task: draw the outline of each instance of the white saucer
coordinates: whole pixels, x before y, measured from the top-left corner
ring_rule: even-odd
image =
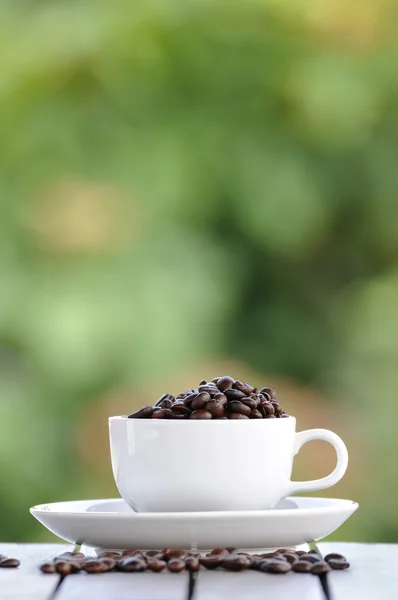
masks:
[[[64,502],[35,506],[30,509],[31,514],[50,531],[69,542],[97,548],[124,549],[128,548],[159,549],[168,546],[185,549],[207,549],[219,546],[232,546],[242,548],[266,548],[292,546],[319,540],[335,531],[357,510],[358,504],[349,500],[303,497],[293,497],[280,501],[274,509],[261,511],[244,511],[181,513],[134,513],[122,499]]]

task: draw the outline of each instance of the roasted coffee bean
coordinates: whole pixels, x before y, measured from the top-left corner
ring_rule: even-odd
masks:
[[[243,397],[245,398],[242,398],[241,402],[247,406],[252,410],[256,409],[258,403],[253,398],[247,397]]]
[[[141,558],[143,557],[143,554],[141,550],[137,549],[127,549],[122,552],[122,557],[129,556],[137,556]]]
[[[263,414],[265,416],[269,414],[270,415],[274,415],[275,413],[275,409],[272,403],[266,402],[261,402],[258,408]]]
[[[251,563],[247,557],[238,555],[232,555],[223,559],[222,566],[225,569],[231,571],[241,571],[249,568]]]
[[[268,414],[267,414],[263,417],[266,419],[273,419],[277,418],[276,415]]]
[[[167,567],[169,571],[173,573],[177,573],[182,571],[185,570],[185,564],[184,560],[178,558],[174,558],[167,563]]]
[[[161,406],[164,401],[167,400],[174,402],[175,398],[173,394],[167,393],[165,394],[164,394],[157,400],[156,405],[157,406]]]
[[[277,551],[273,551],[275,552],[271,552],[259,554],[259,557],[264,559],[267,558],[282,558],[282,555]]]
[[[198,394],[197,394],[194,400],[192,401],[191,406],[192,410],[197,410],[204,409],[207,403],[211,400],[211,395],[207,392],[202,392]]]
[[[106,566],[101,560],[97,560],[92,559],[85,561],[85,562],[82,567],[82,568],[86,573],[91,574],[101,573],[107,571]]]
[[[150,550],[146,552],[145,551],[145,556],[148,557],[154,557],[160,554],[161,553],[157,550]]]
[[[348,560],[342,555],[338,553],[330,553],[326,555],[324,559],[327,562],[329,562],[329,560],[334,560],[334,559],[347,561],[345,560]]]
[[[84,559],[86,558],[84,554],[85,553],[79,552],[72,552],[72,555],[73,559],[77,560]]]
[[[224,389],[224,394],[225,394],[229,401],[236,400],[240,400],[245,397],[247,396],[242,392],[233,388],[229,388],[225,390]]]
[[[0,563],[0,567],[3,568],[16,568],[20,566],[20,562],[18,559],[14,558],[9,558],[5,557]]]
[[[166,561],[156,558],[149,557],[147,560],[147,568],[151,571],[155,572],[159,572],[163,571],[166,566]]]
[[[343,570],[349,568],[350,566],[346,559],[335,559],[331,558],[327,562],[333,570]]]
[[[323,560],[318,556],[313,555],[315,554],[310,554],[309,553],[302,555],[300,558],[301,561],[305,561],[309,562],[313,564],[318,562],[321,560]]]
[[[197,390],[201,393],[206,392],[204,393],[208,393],[211,397],[215,395],[215,394],[219,392],[219,390],[215,384],[208,384],[204,385],[200,385]]]
[[[252,411],[251,409],[250,418],[253,419],[262,419],[263,417],[263,415],[257,409],[253,409]]]
[[[54,564],[56,572],[63,576],[66,576],[72,573],[73,569],[73,566],[70,561],[61,561],[61,560],[55,563],[54,563]]]
[[[249,419],[249,417],[241,413],[240,413],[232,412],[234,413],[229,413],[228,416],[229,419]]]
[[[182,415],[188,415],[192,412],[191,411],[189,407],[185,405],[183,401],[177,401],[171,406],[171,410],[173,414],[176,413]]]
[[[225,548],[228,552],[230,554],[236,553],[239,550],[235,547],[230,546]]]
[[[166,562],[173,559],[183,559],[187,556],[187,552],[183,550],[171,550],[163,554],[163,557]]]
[[[249,416],[251,412],[250,406],[246,406],[246,405],[239,401],[230,401],[227,406],[229,412],[234,413],[232,412],[240,413],[244,415]]]
[[[40,566],[40,569],[43,573],[47,574],[51,574],[56,573],[56,568],[54,564],[50,563],[45,563]]]
[[[326,561],[319,561],[312,565],[311,572],[313,574],[323,574],[327,573],[331,571],[331,567],[329,565]]]
[[[123,572],[143,572],[146,568],[146,562],[140,558],[133,556],[127,556],[121,560],[118,564],[118,569]]]
[[[217,384],[217,388],[222,392],[224,392],[224,390],[232,388],[235,382],[236,381],[232,378],[228,376],[225,376],[218,378]]]
[[[228,400],[226,396],[221,392],[217,392],[219,393],[215,394],[214,399],[222,403],[224,407],[227,404]]]
[[[206,380],[202,379],[199,384],[200,385],[206,385],[208,382]]]
[[[170,399],[165,399],[160,403],[159,407],[165,409],[170,409],[172,407],[173,403]]]
[[[191,407],[192,401],[197,397],[198,393],[196,392],[189,394],[183,398],[183,401],[186,406]]]
[[[199,409],[194,411],[190,414],[189,419],[198,419],[202,420],[207,419],[212,419],[212,414],[208,411],[203,409]]]
[[[289,572],[292,570],[292,566],[289,562],[278,559],[264,559],[262,563],[259,568],[259,570],[265,573],[276,574],[284,574]]]
[[[294,572],[303,573],[307,573],[311,571],[313,565],[310,562],[306,561],[298,560],[300,561],[296,562],[292,565],[292,569]]]
[[[302,556],[307,555],[307,552],[302,550],[299,550],[295,551],[295,552],[299,558]]]
[[[224,405],[219,401],[215,399],[212,399],[206,404],[205,408],[214,418],[218,418],[224,416]]]
[[[105,572],[109,572],[115,569],[118,563],[115,559],[107,557],[104,557],[98,560],[104,565],[104,570]]]
[[[242,392],[246,395],[248,395],[253,392],[254,388],[254,387],[247,383],[242,382],[238,380],[237,379],[233,385],[234,388]]]
[[[206,568],[211,570],[220,567],[224,559],[224,557],[220,555],[211,555],[213,556],[200,557],[199,560],[200,564]]]
[[[209,554],[211,556],[215,555],[218,556],[226,556],[230,553],[229,552],[227,548],[213,548]]]
[[[216,384],[217,386],[217,383],[220,378],[221,377],[216,377],[212,379],[212,382]]]
[[[185,563],[186,570],[190,571],[191,572],[197,572],[200,568],[200,563],[198,558],[194,556],[190,556],[186,558]]]
[[[272,399],[276,399],[276,392],[274,388],[268,387],[264,386],[266,387],[261,388],[260,392],[268,394]]]
[[[151,418],[166,419],[170,418],[172,414],[170,409],[156,408],[153,412]]]
[[[283,556],[291,565],[299,561],[298,557],[295,553],[291,552],[287,552],[283,554]]]

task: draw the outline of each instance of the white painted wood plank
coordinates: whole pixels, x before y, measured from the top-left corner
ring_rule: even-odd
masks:
[[[59,575],[46,575],[40,572],[39,565],[48,560],[63,552],[72,550],[73,546],[66,544],[10,544],[0,543],[0,554],[19,559],[22,565],[16,569],[10,569],[0,568],[0,596],[1,600],[47,600],[49,596],[55,588],[59,580]]]
[[[61,586],[56,596],[56,600],[185,600],[188,588],[188,573],[171,574],[167,572],[159,573],[116,573],[95,574],[91,575],[83,573],[66,577]]]
[[[320,583],[318,578],[312,575],[291,573],[284,575],[274,575],[266,574],[255,571],[236,572],[216,571],[200,571],[196,583],[194,600],[263,600],[267,599],[288,600],[324,600]]]
[[[350,570],[342,571],[334,571],[328,575],[329,585],[333,598],[337,600],[352,600],[357,597],[363,600],[398,600],[398,545],[392,544],[367,544],[345,543],[320,543],[318,547],[324,556],[331,552],[336,552],[345,555],[351,566]]]

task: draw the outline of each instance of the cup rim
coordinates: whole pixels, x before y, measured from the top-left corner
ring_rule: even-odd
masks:
[[[204,420],[198,419],[162,419],[140,418],[129,418],[128,416],[120,415],[108,417],[108,423],[118,421],[137,422],[148,423],[148,422],[160,424],[175,423],[217,423],[242,423],[242,420],[234,419],[221,420],[215,419],[208,419]],[[295,420],[296,422],[296,417],[292,415],[287,416],[289,417],[270,419],[252,419],[244,420],[245,423],[260,423],[264,422],[271,423],[281,422]]]

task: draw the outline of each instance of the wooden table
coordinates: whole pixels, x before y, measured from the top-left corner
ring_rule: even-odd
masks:
[[[21,560],[21,566],[17,569],[0,569],[0,600],[7,600],[236,600],[398,600],[398,545],[338,543],[319,543],[318,548],[323,555],[333,551],[347,555],[352,568],[347,571],[336,571],[329,574],[323,580],[317,576],[304,574],[270,575],[254,571],[235,573],[223,571],[199,571],[195,581],[185,572],[178,574],[164,573],[120,573],[116,572],[92,575],[82,574],[66,576],[63,580],[57,575],[45,575],[40,572],[39,565],[59,554],[74,548],[65,544],[10,544],[0,543],[0,553]]]

